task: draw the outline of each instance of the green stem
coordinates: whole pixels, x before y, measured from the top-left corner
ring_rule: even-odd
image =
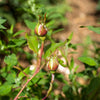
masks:
[[[41,100],[45,100],[49,95],[51,91],[53,86],[54,78],[55,75],[52,73],[51,79],[50,86],[48,90],[46,96]]]

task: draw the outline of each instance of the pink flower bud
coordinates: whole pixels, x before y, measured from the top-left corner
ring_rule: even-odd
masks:
[[[58,62],[56,58],[57,57],[52,57],[48,63],[48,65],[47,66],[50,71],[55,71],[58,67]]]
[[[43,23],[39,24],[39,22],[36,26],[34,31],[36,35],[37,34],[39,36],[45,36],[47,33],[47,28],[46,27]]]

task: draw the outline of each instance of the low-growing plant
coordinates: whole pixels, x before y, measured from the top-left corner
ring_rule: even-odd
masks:
[[[19,37],[15,37],[24,31],[20,31],[16,33],[13,32],[13,26],[8,30],[3,30],[6,29],[2,25],[5,20],[1,18],[0,29],[1,33],[5,35],[7,38],[7,42],[6,44],[5,40],[1,39],[1,46],[0,50],[3,51],[1,53],[6,54],[4,61],[7,64],[1,68],[0,73],[0,99],[3,100],[12,100],[12,99],[16,100],[20,99],[21,100],[46,100],[44,99],[53,100],[68,100],[66,99],[73,100],[99,100],[100,98],[100,91],[99,93],[100,85],[99,87],[100,81],[100,73],[99,75],[97,71],[99,68],[99,56],[93,57],[95,58],[88,56],[90,55],[84,55],[78,58],[83,64],[84,64],[85,68],[82,72],[77,72],[77,69],[81,66],[75,65],[75,63],[73,57],[69,61],[68,56],[69,54],[74,53],[69,50],[70,48],[75,49],[76,49],[76,45],[71,44],[71,41],[73,34],[72,32],[69,37],[64,41],[56,41],[56,39],[52,38],[52,33],[56,33],[49,29],[51,28],[48,29],[48,22],[46,25],[46,14],[41,14],[37,23],[31,22],[29,20],[25,20],[25,23],[27,27],[31,30],[30,34],[27,33],[24,38]],[[17,59],[21,56],[17,54],[23,51],[30,59],[31,55],[33,60],[34,58],[34,63],[31,64],[33,65],[28,66],[25,68],[19,64],[19,59]],[[27,53],[21,48],[24,46],[26,46],[26,43],[30,50],[33,51],[33,54]],[[99,33],[99,29],[91,26],[88,26],[88,30],[89,29],[98,33]],[[64,74],[68,76],[68,77],[67,81],[62,74],[58,73],[58,71],[62,71]],[[3,44],[6,48],[2,49],[3,47],[2,48]],[[22,39],[20,42],[20,38]],[[84,47],[87,45],[83,45]],[[87,51],[89,50],[88,48]]]
[[[70,43],[72,37],[72,33],[66,41],[61,41],[57,42],[51,37],[53,33],[53,31],[46,28],[46,13],[43,18],[43,16],[39,16],[39,20],[37,24],[29,21],[27,20],[25,20],[25,22],[28,28],[31,29],[31,36],[27,34],[26,34],[25,38],[16,38],[18,37],[15,37],[24,31],[20,31],[16,33],[13,33],[13,26],[8,30],[7,31],[2,29],[1,27],[1,32],[3,32],[6,37],[8,42],[6,43],[2,38],[1,41],[3,44],[1,44],[1,49],[4,44],[5,47],[2,51],[3,54],[7,54],[7,56],[5,56],[4,61],[6,64],[6,66],[1,69],[0,72],[1,73],[0,76],[1,79],[0,84],[1,82],[0,91],[1,99],[7,98],[8,100],[11,98],[15,100],[20,99],[18,98],[22,99],[22,97],[34,98],[34,100],[43,98],[42,100],[45,100],[49,95],[52,89],[54,80],[55,73],[57,69],[59,64],[66,66],[68,65],[67,56],[67,52],[65,57],[64,55],[61,48],[64,48],[66,51],[71,44]],[[18,54],[20,47],[26,45],[26,40],[27,40],[28,47],[34,52],[33,58],[37,61],[36,65],[33,65],[23,69],[21,65],[19,65],[18,59],[16,54]],[[59,59],[58,52],[61,52],[63,56],[66,61],[66,64],[63,64],[63,61]],[[49,81],[50,82],[50,86],[47,92],[43,93],[43,90],[47,89],[49,85]],[[44,66],[48,66],[48,67],[43,69]],[[50,76],[51,78],[51,83],[50,80]],[[45,70],[48,69],[48,71]],[[13,96],[12,94],[13,91]],[[53,96],[54,98],[54,93]],[[36,28],[35,26],[36,24]]]

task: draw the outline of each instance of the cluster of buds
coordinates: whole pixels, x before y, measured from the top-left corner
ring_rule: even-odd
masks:
[[[58,62],[56,57],[51,57],[49,61],[48,62],[47,66],[50,71],[56,71],[58,67]]]
[[[37,25],[36,26],[34,31],[36,35],[41,36],[41,37],[46,35],[47,33],[47,28],[45,24],[46,19],[46,15],[45,13],[44,20],[41,19],[41,16],[39,16],[39,21]]]
[[[39,21],[35,28],[34,33],[35,31],[35,34],[41,37],[44,37],[47,33],[47,28],[45,24],[46,18],[46,13],[44,16],[44,19],[41,19],[41,16],[39,16]],[[47,65],[49,70],[52,71],[56,71],[56,70],[58,67],[58,62],[56,57],[51,57],[50,60],[49,60]],[[41,54],[41,48],[38,53],[39,58]]]

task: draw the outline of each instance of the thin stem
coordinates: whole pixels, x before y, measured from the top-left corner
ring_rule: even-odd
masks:
[[[46,14],[45,12],[44,19],[44,25],[46,21]]]
[[[25,98],[29,97],[27,95],[26,96],[22,96],[18,97],[18,99],[24,97]]]
[[[40,70],[40,68],[42,57],[44,45],[44,41],[43,41],[41,46],[41,50],[40,55],[38,60],[38,64],[36,70],[33,74],[30,79],[28,79],[26,83],[25,83],[17,95],[14,99],[14,100],[18,100],[18,98],[21,93],[27,85],[32,79]]]
[[[52,73],[51,79],[50,86],[48,90],[46,96],[41,100],[45,100],[49,95],[52,89],[53,84],[54,80],[54,74]]]
[[[29,74],[28,76],[26,73],[21,70],[22,69],[17,66],[13,66],[13,68],[15,68],[20,71],[28,78],[29,78]]]

